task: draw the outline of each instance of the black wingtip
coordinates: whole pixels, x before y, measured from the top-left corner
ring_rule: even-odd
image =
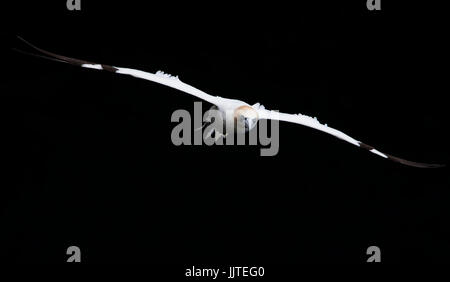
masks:
[[[96,64],[97,66],[97,63],[92,62],[69,57],[61,55],[51,52],[45,50],[37,47],[21,37],[21,36],[17,35],[17,38],[25,43],[25,44],[41,53],[42,54],[34,54],[16,49],[16,51],[26,54],[38,57],[55,61],[60,62],[62,62],[77,66],[82,66],[85,64]],[[101,65],[101,69],[107,71],[112,72],[116,72],[118,69],[115,67],[110,65],[102,64]]]
[[[29,42],[19,35],[16,35],[16,36],[19,40],[23,42],[27,45],[35,49],[39,50],[39,48],[38,48]]]
[[[382,153],[382,154],[386,156],[386,158],[392,161],[400,163],[408,166],[420,168],[442,168],[446,166],[445,164],[435,164],[425,163],[415,162],[393,156],[388,154]],[[374,152],[370,150],[377,150],[373,147],[364,143],[360,142],[359,143],[360,147],[365,149],[373,153],[375,153]]]
[[[55,58],[33,53],[25,51],[15,48],[11,48],[12,51],[17,52],[21,54],[22,54],[34,57],[41,58],[48,60],[59,62],[66,63],[68,62],[61,60]]]
[[[396,162],[406,165],[419,168],[442,168],[446,166],[445,164],[434,164],[426,163],[414,162],[403,159],[390,155],[386,154],[388,158],[389,159]]]

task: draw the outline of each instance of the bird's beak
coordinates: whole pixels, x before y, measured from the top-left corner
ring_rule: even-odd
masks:
[[[244,122],[245,130],[248,131],[250,127],[249,128],[249,123],[248,119],[245,119]]]

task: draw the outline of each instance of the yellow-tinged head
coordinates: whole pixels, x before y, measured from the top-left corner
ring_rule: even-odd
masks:
[[[245,105],[237,108],[234,112],[234,118],[236,125],[236,130],[240,131],[245,130],[243,131],[248,131],[252,129],[257,123],[259,117],[258,116],[258,112],[250,106]]]

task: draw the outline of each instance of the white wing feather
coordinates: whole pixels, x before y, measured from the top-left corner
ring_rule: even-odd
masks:
[[[289,122],[298,124],[313,128],[332,135],[336,137],[352,144],[359,147],[366,149],[372,153],[387,159],[404,164],[409,166],[425,168],[432,168],[441,167],[444,165],[436,164],[432,164],[409,161],[392,155],[381,152],[376,149],[375,148],[357,140],[340,131],[333,128],[327,126],[327,124],[322,124],[315,118],[308,116],[300,114],[292,114],[280,113],[275,111],[271,111],[264,109],[264,107],[259,104],[255,104],[254,107],[257,111],[260,119],[271,119]]]
[[[291,114],[281,113],[260,108],[258,111],[259,117],[263,119],[272,119],[294,123],[300,124],[305,126],[319,130],[325,132],[359,147],[361,143],[357,140],[340,131],[330,127],[326,124],[322,124],[316,119],[318,118],[313,118],[309,116],[300,114],[296,115],[297,114]]]
[[[130,75],[134,77],[143,79],[155,82],[184,92],[197,97],[215,105],[219,104],[219,97],[208,94],[181,81],[178,77],[172,76],[161,71],[154,73],[146,72],[129,68],[116,67],[117,70],[116,73],[121,74],[125,74]]]
[[[161,71],[157,71],[156,73],[152,73],[134,69],[128,68],[117,67],[109,65],[94,63],[87,61],[64,56],[47,51],[37,47],[20,37],[18,38],[33,48],[47,56],[32,54],[18,50],[18,51],[43,58],[53,60],[91,69],[102,70],[122,74],[130,75],[134,77],[162,84],[167,86],[184,92],[197,97],[213,104],[217,105],[223,100],[219,97],[208,94],[181,81],[178,77],[167,74]]]

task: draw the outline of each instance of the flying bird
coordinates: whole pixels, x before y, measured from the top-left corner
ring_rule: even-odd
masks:
[[[225,98],[217,96],[213,96],[183,82],[177,76],[173,76],[160,71],[153,73],[143,71],[129,68],[118,67],[104,64],[100,64],[59,55],[42,49],[37,47],[20,37],[18,38],[41,54],[36,54],[15,49],[22,53],[86,68],[111,72],[119,74],[129,75],[134,77],[151,81],[176,89],[211,103],[220,112],[225,128],[233,128],[236,132],[241,133],[249,131],[254,128],[259,120],[263,119],[276,120],[298,124],[312,128],[332,135],[340,139],[369,151],[383,158],[409,166],[423,168],[435,168],[444,166],[445,165],[415,162],[396,157],[379,151],[373,147],[355,139],[344,133],[325,124],[320,123],[317,119],[306,115],[282,113],[268,110],[258,103],[251,105],[241,100]]]

